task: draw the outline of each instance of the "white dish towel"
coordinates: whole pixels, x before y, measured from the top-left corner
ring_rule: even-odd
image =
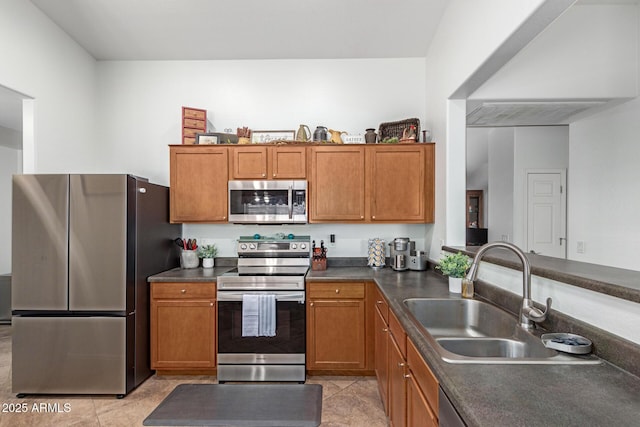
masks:
[[[250,294],[243,294],[242,309],[242,337],[253,337],[258,336],[259,310],[258,295]]]
[[[243,294],[242,319],[242,336],[247,337],[266,336],[270,337],[275,336],[276,328],[276,296],[272,294]]]
[[[276,296],[272,294],[261,294],[258,296],[259,306],[258,336],[274,337],[276,333]]]

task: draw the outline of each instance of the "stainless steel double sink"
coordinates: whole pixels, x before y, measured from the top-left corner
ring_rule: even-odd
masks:
[[[594,356],[576,356],[559,352],[545,347],[540,338],[519,326],[515,317],[503,310],[485,302],[469,299],[447,299],[411,298],[403,301],[417,326],[423,331],[426,338],[444,361],[451,363],[502,364],[597,364],[602,362]]]

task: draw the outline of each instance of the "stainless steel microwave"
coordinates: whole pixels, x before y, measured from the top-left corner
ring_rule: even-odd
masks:
[[[264,180],[242,181],[236,180],[228,182],[229,222],[249,224],[284,224],[307,223],[307,181],[301,180]]]

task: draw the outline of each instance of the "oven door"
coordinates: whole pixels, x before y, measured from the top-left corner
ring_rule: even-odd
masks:
[[[305,291],[217,291],[218,315],[218,363],[304,363],[306,342],[305,301]],[[276,334],[272,337],[261,336],[255,337],[242,337],[242,298],[244,294],[266,294],[276,294]]]

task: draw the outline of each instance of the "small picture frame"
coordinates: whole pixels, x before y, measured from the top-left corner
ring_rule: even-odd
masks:
[[[295,130],[257,130],[252,132],[251,137],[251,143],[267,143],[278,140],[295,141]]]
[[[195,140],[195,144],[204,145],[218,144],[219,142],[219,138],[218,134],[214,133],[197,133],[196,136]]]

